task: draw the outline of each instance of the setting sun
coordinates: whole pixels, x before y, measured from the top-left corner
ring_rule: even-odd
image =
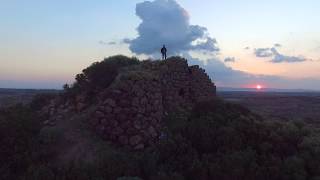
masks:
[[[263,87],[261,85],[257,85],[256,88],[257,89],[259,90]]]

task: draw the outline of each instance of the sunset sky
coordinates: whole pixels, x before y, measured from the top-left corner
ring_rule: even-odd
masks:
[[[159,51],[163,43],[167,45],[169,55],[182,55],[188,59],[190,64],[198,64],[206,69],[211,78],[218,86],[231,87],[256,87],[258,83],[264,88],[309,89],[320,90],[320,0],[271,0],[267,1],[249,0],[157,0],[153,1],[133,0],[35,0],[0,0],[0,88],[61,88],[64,83],[71,83],[75,75],[92,63],[112,55],[121,54],[143,58],[149,57],[160,58]]]

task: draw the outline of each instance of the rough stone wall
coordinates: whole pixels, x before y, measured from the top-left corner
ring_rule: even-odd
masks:
[[[121,145],[136,149],[141,149],[148,145],[155,143],[161,134],[163,116],[168,112],[173,111],[178,108],[191,108],[195,102],[215,97],[216,92],[216,88],[204,70],[195,65],[189,67],[185,59],[177,58],[171,58],[164,61],[145,61],[140,65],[127,68],[120,73],[113,84],[99,95],[99,104],[92,118],[92,122],[97,132],[107,139]]]
[[[191,74],[190,87],[190,91],[193,92],[192,96],[196,97],[196,101],[198,101],[207,100],[207,99],[212,97],[213,93],[215,96],[216,92],[216,87],[211,81],[211,80],[207,74],[206,74],[204,69],[199,68],[199,67],[200,66],[197,65],[189,67],[189,71],[190,69],[192,76]]]

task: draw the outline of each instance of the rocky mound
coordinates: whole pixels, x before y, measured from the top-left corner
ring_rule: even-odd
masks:
[[[104,138],[117,144],[135,149],[143,149],[144,147],[154,143],[161,137],[161,133],[164,126],[162,121],[165,115],[180,108],[187,109],[191,109],[196,102],[203,100],[207,100],[215,97],[216,93],[216,88],[204,70],[196,66],[188,66],[187,60],[179,57],[173,57],[163,61],[143,61],[136,65],[127,66],[120,69],[117,75],[111,84],[107,87],[102,89],[93,97],[87,94],[77,95],[75,103],[67,102],[63,105],[58,106],[59,111],[55,109],[57,102],[52,102],[50,108],[46,107],[45,110],[55,117],[63,118],[61,114],[54,112],[66,112],[67,107],[71,110],[80,112],[80,113],[91,107],[95,109],[88,119],[94,130]],[[92,104],[86,104],[83,100],[92,98],[98,100]],[[70,104],[74,104],[76,107],[70,108]]]
[[[129,68],[120,73],[116,80],[112,85],[99,95],[99,102],[97,110],[93,118],[96,129],[103,137],[121,144],[122,145],[128,145],[138,149],[142,148],[147,144],[152,144],[161,134],[163,116],[170,111],[180,108],[186,108],[190,109],[194,103],[202,99],[209,99],[215,96],[215,87],[204,70],[196,66],[188,66],[187,60],[178,58],[172,58],[165,61],[153,61],[144,62],[137,67]]]
[[[320,179],[320,148],[319,129],[297,121],[278,121],[266,120],[240,105],[232,104],[215,97],[215,88],[202,69],[195,66],[188,67],[187,60],[175,57],[161,62],[140,61],[122,56],[116,56],[94,63],[77,76],[75,84],[65,87],[64,93],[58,94],[39,95],[29,104],[25,106],[20,105],[0,110],[0,162],[4,162],[0,168],[0,179],[103,179],[144,179],[148,180],[197,179],[205,180],[216,179],[223,180],[236,179],[241,180]],[[44,117],[39,117],[37,111],[41,111]]]

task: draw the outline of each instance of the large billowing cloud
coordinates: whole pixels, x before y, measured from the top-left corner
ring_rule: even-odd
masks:
[[[189,52],[192,51],[201,51],[208,55],[210,55],[219,51],[216,40],[209,36],[206,28],[196,25],[190,25],[189,20],[189,16],[186,10],[181,7],[175,0],[155,0],[153,2],[147,1],[137,4],[136,9],[137,16],[141,18],[142,22],[137,29],[139,35],[134,39],[123,39],[122,42],[128,44],[131,51],[136,54],[140,54],[153,55],[159,52],[163,44],[167,46],[169,55],[183,54],[184,57],[188,59],[189,65],[198,65],[204,68],[213,81],[219,86],[242,87],[259,83],[269,87],[287,88],[320,88],[320,85],[315,87],[314,82],[315,80],[310,79],[294,80],[278,76],[262,75],[257,75],[234,69],[225,65],[224,60],[219,59],[215,56],[206,61],[192,57]],[[269,48],[262,49],[255,49],[256,55],[259,57],[272,57],[274,61],[284,62],[297,60],[292,57],[281,54],[275,49]],[[235,60],[233,57],[225,58],[225,62],[231,62]],[[252,49],[249,47],[244,48],[247,50]],[[273,48],[280,47],[280,45],[277,45]]]
[[[136,14],[142,21],[137,29],[138,33],[138,37],[130,40],[126,39],[124,42],[128,43],[130,49],[133,53],[150,55],[159,52],[159,48],[164,44],[167,46],[169,54],[177,54],[182,52],[191,50],[211,52],[213,53],[219,51],[216,40],[208,35],[207,28],[196,25],[190,25],[188,12],[180,6],[175,0],[156,0],[151,2],[147,1],[137,4],[136,9]]]
[[[303,62],[308,60],[308,59],[302,56],[290,56],[279,53],[279,52],[276,48],[282,46],[279,44],[275,44],[275,46],[271,48],[260,48],[254,49],[254,53],[256,57],[263,58],[268,57],[272,57],[272,60],[271,58],[270,62],[275,63],[285,63],[283,62],[290,63]]]

